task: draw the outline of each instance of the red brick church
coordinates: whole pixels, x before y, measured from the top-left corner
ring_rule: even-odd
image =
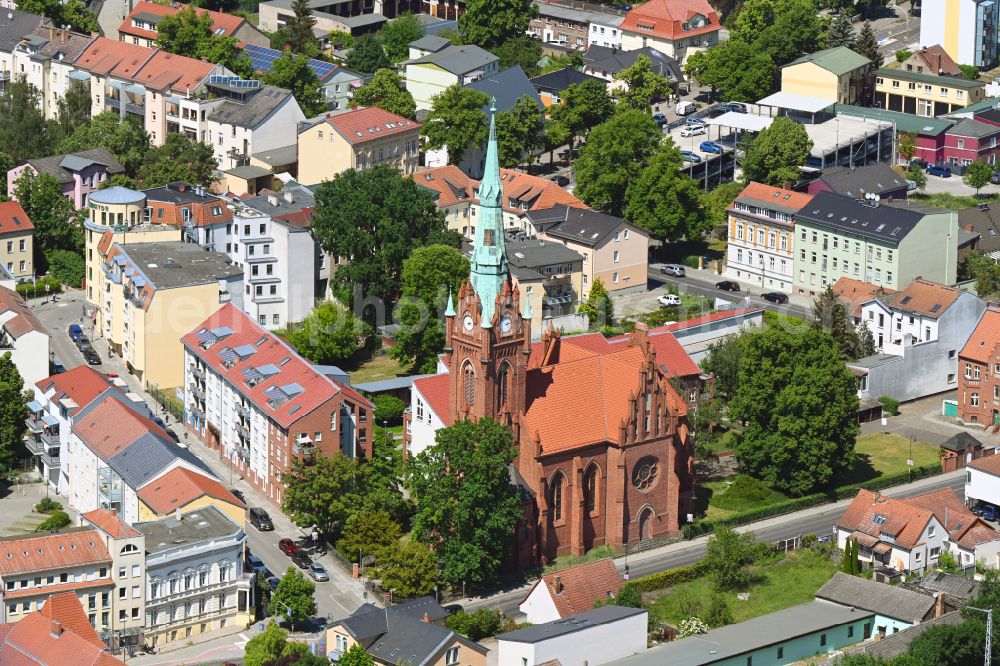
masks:
[[[405,439],[410,455],[433,444],[433,431],[462,419],[492,418],[509,426],[520,449],[511,477],[525,490],[525,515],[516,535],[517,565],[525,568],[570,553],[579,554],[601,544],[622,545],[676,534],[688,513],[692,512],[693,471],[685,402],[669,380],[698,370],[671,334],[653,335],[641,324],[631,336],[609,340],[598,334],[565,337],[550,328],[532,344],[530,306],[521,304],[519,290],[512,285],[505,254],[501,205],[502,195],[492,117],[485,172],[479,191],[481,205],[469,277],[446,312],[445,373],[415,380]]]

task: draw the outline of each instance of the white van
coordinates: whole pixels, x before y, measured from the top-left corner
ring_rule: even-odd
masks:
[[[686,100],[678,102],[675,109],[676,113],[680,116],[685,116],[695,112],[696,108],[694,102]]]

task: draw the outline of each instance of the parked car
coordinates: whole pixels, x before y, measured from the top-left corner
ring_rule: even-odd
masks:
[[[683,100],[676,103],[675,112],[680,116],[684,116],[695,112],[697,108],[693,101]]]
[[[292,562],[302,569],[307,569],[312,565],[312,561],[309,555],[303,549],[299,549],[291,554],[291,558]]]
[[[247,565],[249,569],[255,572],[260,573],[267,571],[267,568],[263,561],[257,556],[248,551],[246,559]]]
[[[926,167],[926,173],[932,175],[944,178],[951,177],[951,170],[950,166],[939,164],[931,164]]]
[[[89,365],[101,365],[102,363],[101,359],[99,355],[96,351],[91,348],[87,348],[83,351],[82,349],[84,358]]]
[[[983,504],[975,504],[971,509],[972,513],[977,517],[981,517],[983,513]]]
[[[263,508],[255,507],[249,509],[247,513],[248,521],[260,531],[273,531],[274,529],[273,523],[268,513]]]
[[[713,141],[704,141],[699,145],[700,150],[706,153],[721,154],[724,152],[723,147],[719,144]]]
[[[655,113],[652,117],[655,122],[662,127],[664,125],[668,123],[668,120],[665,114],[661,113]]]
[[[788,302],[788,297],[786,294],[778,292],[769,292],[761,295],[761,298],[767,301],[778,304],[783,304]]]
[[[150,420],[161,428],[166,429],[166,424],[163,419],[159,417],[154,415],[155,416],[151,416]]]
[[[916,157],[912,157],[910,161],[910,165],[922,169],[926,169],[929,163],[922,159]]]
[[[666,264],[659,269],[662,274],[678,277],[684,277],[686,273],[684,266],[677,264]]]
[[[276,590],[280,582],[280,578],[274,576],[267,578],[267,582],[271,588],[272,591]]]
[[[679,295],[673,294],[664,294],[657,298],[658,303],[662,306],[678,306],[682,304],[681,300]]]
[[[64,373],[66,370],[64,366],[61,362],[57,360],[53,360],[50,365],[51,365],[51,370],[50,374],[55,375]]]
[[[997,521],[1000,516],[1000,510],[995,506],[991,504],[986,503],[982,504],[983,510],[981,517],[985,520],[990,521]]]
[[[78,348],[82,351],[86,348],[91,348],[92,346],[89,340],[84,333],[81,333],[75,341]]]
[[[990,182],[993,184],[1000,184],[1000,172],[994,172],[994,173],[991,177]]]
[[[707,128],[703,125],[690,124],[692,125],[686,125],[681,129],[680,134],[681,137],[690,137],[705,134]]]
[[[747,113],[747,107],[745,104],[738,102],[728,102],[727,105],[731,111],[741,113]]]
[[[83,332],[82,328],[79,324],[73,323],[68,328],[68,334],[71,340],[75,343],[83,336]]]
[[[705,126],[705,120],[699,117],[690,117],[685,119],[685,125],[696,125]]]
[[[561,175],[551,176],[550,180],[556,184],[561,187],[565,187],[570,184],[570,180],[567,176]]]
[[[700,156],[695,153],[688,151],[683,150],[679,152],[681,152],[682,158],[686,161],[694,163],[700,163],[702,160]]]
[[[291,556],[299,550],[299,548],[291,538],[281,538],[276,546],[286,555]]]
[[[230,488],[230,492],[238,499],[245,504],[246,500],[244,494],[240,491],[238,489]]]
[[[451,615],[455,615],[457,613],[464,612],[464,609],[461,604],[451,604],[443,607],[443,609]]]
[[[311,563],[309,566],[308,573],[315,581],[320,582],[329,581],[329,577],[327,572],[323,566],[317,563]]]
[[[733,281],[721,281],[715,284],[716,288],[724,291],[737,292],[742,291],[742,287],[737,282]]]
[[[723,105],[713,107],[706,112],[705,116],[709,118],[716,118],[732,110],[727,106]]]

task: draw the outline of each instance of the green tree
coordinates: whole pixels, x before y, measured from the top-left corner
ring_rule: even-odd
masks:
[[[61,249],[53,249],[47,250],[43,249],[45,261],[49,272],[63,284],[76,288],[81,287],[85,274],[85,260],[80,252]]]
[[[321,184],[316,190],[316,212],[312,226],[313,234],[324,250],[336,256],[351,257],[350,263],[339,267],[333,279],[335,287],[346,290],[356,285],[364,285],[367,294],[391,303],[399,292],[402,266],[414,248],[424,245],[431,234],[445,230],[444,220],[431,193],[411,180],[403,178],[397,170],[383,164],[361,172],[350,169]]]
[[[732,399],[736,392],[740,382],[739,368],[743,353],[743,348],[748,335],[742,334],[740,335],[730,335],[710,344],[708,353],[701,363],[703,369],[714,376],[714,388],[718,395],[726,402]]]
[[[980,68],[972,65],[959,64],[959,68],[961,72],[962,77],[967,79],[974,80],[978,79],[980,74]]]
[[[462,581],[477,583],[494,578],[514,535],[514,529],[522,514],[520,498],[510,481],[508,467],[516,459],[517,451],[509,429],[488,418],[474,422],[463,420],[437,431],[434,443],[415,457],[408,466],[408,484],[416,499],[416,513],[413,519],[413,534],[419,541],[432,546],[440,560],[443,579],[453,584]]]
[[[488,123],[482,108],[491,102],[486,94],[471,88],[466,88],[455,84],[432,98],[432,105],[422,130],[427,140],[427,147],[431,149],[447,148],[448,160],[450,164],[459,164],[466,151],[471,147],[484,145],[488,137]]]
[[[1000,609],[1000,570],[989,568],[983,570],[977,595],[971,599],[962,612],[966,619],[978,620],[983,618],[982,613],[971,610],[971,608],[992,609]]]
[[[853,551],[852,539],[847,539],[845,543],[842,554],[841,561],[840,570],[845,573],[852,574],[853,572],[853,564],[851,558]]]
[[[280,658],[287,645],[288,632],[272,620],[267,625],[265,630],[246,643],[243,661],[246,666],[264,666]]]
[[[367,652],[362,645],[358,643],[354,643],[340,658],[337,662],[338,666],[375,666],[374,660]]]
[[[0,357],[0,408],[0,476],[8,476],[16,471],[18,458],[26,430],[25,420],[27,416],[26,402],[29,396],[24,389],[24,382],[8,351]]]
[[[58,530],[67,527],[73,523],[66,511],[58,510],[51,513],[42,523],[37,526],[35,530],[41,532]]]
[[[360,349],[364,347],[372,332],[370,328],[337,303],[325,301],[313,309],[300,323],[278,332],[280,336],[286,339],[300,354],[314,363],[330,365],[346,362]]]
[[[709,191],[700,194],[705,217],[705,224],[707,228],[712,230],[713,234],[720,238],[725,239],[728,232],[728,208],[744,188],[744,184],[738,181],[732,181],[720,185]]]
[[[377,563],[378,576],[381,580],[381,585],[384,590],[393,590],[393,597],[413,598],[433,593],[437,581],[438,565],[434,555],[427,546],[418,541],[411,540],[403,544],[396,543],[382,550],[381,558]]]
[[[729,40],[750,45],[768,55],[776,66],[781,66],[804,54],[820,50],[825,30],[824,23],[817,15],[815,3],[811,0],[748,0],[732,26]]]
[[[111,187],[123,187],[134,190],[138,188],[138,183],[132,178],[123,174],[115,174],[101,183],[98,189],[107,189]]]
[[[0,125],[0,150],[7,154],[18,164],[33,158],[51,154],[53,141],[48,125],[41,111],[41,93],[35,86],[25,80],[22,74],[7,82],[0,98],[0,118],[5,119]]]
[[[735,623],[735,619],[731,610],[724,596],[719,593],[714,593],[711,598],[710,604],[705,616],[705,622],[714,629]]]
[[[846,305],[833,290],[832,285],[828,285],[814,302],[812,314],[814,327],[827,333],[832,337],[843,360],[854,360],[868,355],[863,347],[858,328],[853,323],[851,314]]]
[[[306,117],[312,117],[323,113],[326,108],[326,103],[324,93],[317,75],[309,65],[309,61],[307,57],[286,52],[274,61],[271,71],[263,75],[263,82],[280,88],[287,89],[291,91]]]
[[[860,575],[862,570],[859,555],[859,545],[856,539],[852,541],[852,550],[851,555],[852,575]]]
[[[577,313],[587,315],[591,329],[612,325],[614,320],[614,305],[600,276],[593,281],[586,301],[580,304]]]
[[[0,174],[4,174],[0,179],[0,200],[6,200],[7,196],[8,196],[6,175],[8,171],[16,166],[14,159],[7,153],[0,152]]]
[[[315,461],[294,460],[291,469],[282,475],[282,481],[287,484],[282,510],[290,516],[295,524],[301,527],[317,526],[321,532],[330,535],[336,534],[347,519],[360,508],[362,501],[361,494],[364,489],[364,472],[356,459],[343,455],[335,454],[329,457],[316,454]]]
[[[561,103],[550,108],[551,117],[570,131],[572,136],[586,135],[590,129],[609,120],[615,112],[615,105],[608,94],[606,83],[589,79],[579,83],[570,85],[561,96]]]
[[[618,90],[618,95],[620,103],[629,108],[648,113],[652,102],[667,98],[672,92],[672,86],[666,78],[653,71],[651,60],[645,55],[639,55],[633,64],[615,76],[615,80],[623,83],[624,87]]]
[[[365,34],[356,40],[352,49],[345,61],[345,66],[349,69],[364,73],[373,73],[379,69],[391,67],[392,63],[386,54],[384,49],[376,34]]]
[[[306,578],[297,567],[289,566],[271,597],[268,607],[268,611],[272,616],[285,618],[293,628],[309,619],[315,615],[317,608],[314,597],[315,589],[315,584]]]
[[[670,140],[661,148],[638,177],[629,184],[626,194],[625,218],[648,231],[656,238],[675,240],[682,237],[692,240],[701,237],[705,230],[705,212],[702,206],[700,186],[682,170],[683,160],[676,146]]]
[[[460,250],[443,245],[431,245],[415,249],[403,264],[401,298],[393,317],[401,327],[396,337],[396,344],[388,352],[396,360],[410,364],[416,373],[432,372],[437,362],[437,355],[444,349],[445,337],[444,325],[441,319],[449,294],[455,295],[469,274],[469,260]]]
[[[380,423],[387,422],[394,425],[402,423],[403,414],[409,405],[401,399],[391,394],[380,394],[372,397],[372,401],[374,405],[374,416],[376,423]]]
[[[976,279],[976,285],[975,290],[978,295],[985,298],[1000,291],[1000,266],[987,257],[976,253],[969,253],[960,267],[961,274],[968,279]]]
[[[129,176],[135,177],[149,148],[149,138],[141,125],[130,119],[123,119],[114,111],[105,111],[92,118],[88,123],[78,127],[58,145],[58,151],[65,153],[75,152],[103,146],[120,162]]]
[[[405,12],[397,18],[389,21],[382,26],[376,35],[390,61],[397,63],[408,58],[409,44],[423,37],[425,29],[422,23],[410,12]]]
[[[574,69],[578,70],[582,69],[584,62],[583,52],[576,50],[572,50],[566,53],[545,56],[544,63],[538,74],[545,74],[564,69]]]
[[[962,178],[964,184],[976,190],[976,196],[978,196],[981,189],[989,183],[994,173],[994,167],[984,162],[976,161],[967,166]]]
[[[525,35],[531,21],[537,14],[537,9],[532,0],[467,0],[465,13],[460,16],[458,23],[460,35],[465,43],[477,45],[486,50],[492,50],[502,45],[509,40]]]
[[[293,0],[291,6],[293,17],[283,28],[285,42],[294,53],[310,56],[319,50],[319,43],[313,31],[316,24],[308,0]]]
[[[389,513],[383,510],[361,511],[350,516],[346,521],[339,540],[335,543],[338,550],[345,558],[353,561],[363,555],[374,555],[377,559],[387,549],[397,544],[402,532],[400,525],[395,521]]]
[[[84,241],[82,223],[82,214],[78,212],[70,199],[63,194],[62,187],[53,176],[45,173],[37,175],[31,169],[26,169],[16,182],[15,191],[17,199],[34,225],[34,244],[36,259],[43,259],[43,250],[63,249],[82,252]]]
[[[747,567],[755,562],[758,556],[758,547],[755,542],[755,535],[751,532],[737,532],[731,528],[719,526],[708,540],[704,562],[712,577],[717,590],[727,590],[742,589],[750,585],[751,575]]]
[[[527,35],[522,35],[508,40],[492,51],[500,60],[499,66],[501,70],[517,66],[521,67],[527,77],[533,78],[541,73],[539,62],[543,57],[541,41]]]
[[[254,69],[248,56],[239,46],[239,40],[235,37],[215,34],[212,16],[207,13],[198,13],[193,7],[187,7],[175,14],[162,17],[157,26],[157,46],[168,52],[188,57],[203,59],[224,66],[240,76],[251,78],[254,74]]]
[[[879,47],[877,36],[869,21],[866,20],[862,26],[851,48],[853,50],[871,61],[871,70],[874,71],[881,67],[884,63],[884,57]]]
[[[728,406],[729,417],[744,425],[744,431],[735,448],[736,458],[747,473],[782,491],[798,496],[813,492],[830,482],[834,474],[848,467],[854,461],[854,445],[858,430],[856,415],[858,406],[857,379],[845,368],[832,337],[816,329],[791,331],[775,325],[746,336],[739,365],[738,385]]]
[[[144,188],[163,186],[171,182],[181,181],[194,185],[208,186],[215,178],[215,172],[218,164],[211,146],[191,139],[184,134],[168,133],[162,146],[149,149],[146,153],[138,174],[138,179]]]
[[[523,164],[526,158],[530,160],[531,154],[542,148],[544,141],[544,113],[537,102],[529,96],[525,95],[517,99],[513,108],[497,113],[496,122],[496,133],[500,166],[507,168],[515,168]]]
[[[851,48],[854,42],[854,35],[853,26],[849,16],[842,11],[838,11],[833,17],[827,30],[825,41],[826,48],[832,48],[842,46]]]
[[[80,0],[24,0],[17,3],[17,9],[21,11],[44,16],[55,26],[67,26],[72,30],[79,33],[88,34],[102,32],[93,12]]]
[[[982,662],[985,648],[985,623],[977,620],[967,620],[959,624],[939,624],[931,627],[922,632],[911,642],[908,653],[919,666],[973,666]]]
[[[805,164],[813,145],[803,126],[785,117],[775,118],[770,126],[762,130],[747,148],[743,166],[744,177],[748,180],[780,187],[786,182],[796,182],[799,177],[799,168]]]
[[[89,85],[78,81],[73,81],[67,90],[65,95],[57,100],[57,117],[61,135],[67,137],[73,134],[76,129],[87,124],[91,118],[91,97]]]
[[[391,69],[384,68],[376,71],[371,81],[357,90],[353,96],[353,102],[361,106],[376,107],[410,119],[415,119],[415,102],[411,94],[406,89],[403,82],[398,73]]]
[[[685,65],[685,72],[705,85],[713,86],[721,97],[736,101],[751,102],[768,95],[772,89],[776,68],[774,61],[768,54],[752,45],[741,41],[729,40],[707,51],[691,53]]]
[[[592,129],[587,142],[582,148],[574,166],[577,185],[574,194],[593,208],[614,216],[622,216],[626,203],[626,193],[630,184],[638,179],[651,159],[659,150],[662,133],[649,114],[636,110],[625,110],[616,114],[606,122]]]
[[[373,436],[373,453],[362,468],[365,477],[364,492],[362,500],[362,510],[368,512],[385,510],[398,522],[406,521],[411,507],[402,492],[403,465],[401,448],[397,444],[392,432],[379,428]]]
[[[898,148],[899,156],[908,162],[912,159],[916,152],[916,136],[912,133],[900,132],[898,139]]]

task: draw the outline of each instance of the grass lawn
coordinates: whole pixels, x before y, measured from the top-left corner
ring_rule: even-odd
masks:
[[[564,555],[554,560],[544,567],[544,572],[548,573],[591,562],[619,555],[621,551],[610,545],[605,544],[594,548],[583,555]]]
[[[910,439],[901,436],[889,434],[864,435],[857,439],[855,452],[859,455],[855,467],[843,473],[836,479],[835,486],[840,486],[863,482],[882,475],[901,473],[907,471],[907,460],[910,453]],[[924,442],[914,441],[911,448],[915,467],[939,463],[939,447]]]
[[[410,373],[387,354],[381,354],[373,357],[363,362],[356,368],[348,370],[353,384],[388,379],[409,374]]]
[[[946,193],[935,193],[931,194],[921,193],[913,193],[908,197],[913,201],[930,206],[954,210],[959,210],[975,206],[981,203],[1000,200],[1000,196],[993,194],[984,194],[980,197],[955,195]]]
[[[735,592],[724,593],[736,622],[740,622],[813,600],[815,592],[834,574],[838,567],[825,553],[807,549],[800,549],[752,567],[753,572],[758,575],[759,582],[748,589],[750,597],[747,601],[740,601]],[[714,590],[712,582],[708,577],[680,584],[663,591],[661,596],[648,605],[650,616],[657,620],[676,626],[692,610],[692,606],[700,605],[702,614],[707,608]]]

